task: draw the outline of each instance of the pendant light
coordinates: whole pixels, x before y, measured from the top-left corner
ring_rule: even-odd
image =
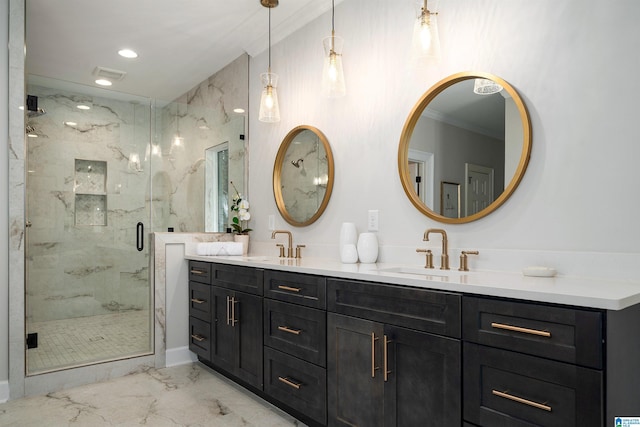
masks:
[[[499,84],[489,79],[477,78],[474,82],[474,93],[480,95],[490,95],[502,91],[503,87]]]
[[[414,25],[413,39],[412,44],[412,59],[416,60],[425,59],[431,59],[438,60],[440,57],[440,43],[437,22],[437,13],[431,12],[427,7],[427,0],[424,1]]]
[[[344,96],[346,91],[342,61],[342,50],[344,41],[342,37],[335,36],[335,1],[332,0],[332,28],[331,35],[323,39],[323,44],[325,55],[324,59],[322,83],[322,92],[325,97],[332,98]]]
[[[280,114],[276,86],[277,88],[278,75],[271,72],[271,9],[278,5],[278,0],[261,0],[261,4],[265,7],[269,9],[269,20],[268,41],[269,45],[268,50],[268,72],[260,74],[263,87],[260,104],[259,117],[259,121],[266,122],[280,122]]]

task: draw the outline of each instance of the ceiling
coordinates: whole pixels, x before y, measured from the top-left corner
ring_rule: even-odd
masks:
[[[259,0],[129,0],[91,1],[87,0],[26,0],[26,16],[27,74],[41,76],[94,86],[96,77],[92,74],[97,66],[127,72],[125,78],[112,84],[111,90],[169,101],[177,98],[244,53],[255,56],[268,48],[268,10],[261,5]],[[272,44],[276,43],[330,9],[331,0],[281,0],[279,6],[272,10]],[[140,56],[136,59],[124,59],[116,53],[124,47],[135,50]]]

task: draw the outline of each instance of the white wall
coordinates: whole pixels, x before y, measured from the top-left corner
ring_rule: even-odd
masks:
[[[4,29],[0,33],[0,46],[4,47],[0,53],[0,172],[0,207],[0,257],[0,314],[0,349],[8,348],[8,257],[8,157],[8,112],[9,98],[8,51],[9,3],[4,1],[0,7],[0,28]],[[8,388],[2,386],[8,379],[8,351],[2,350],[0,354],[0,402],[8,398]]]
[[[419,213],[404,195],[397,172],[397,148],[404,121],[419,97],[439,80],[458,71],[475,70],[490,72],[505,79],[519,92],[530,112],[533,129],[533,149],[527,173],[513,196],[491,216],[468,224],[446,226],[452,248],[480,249],[481,253],[471,268],[515,269],[538,263],[554,264],[564,274],[638,278],[640,227],[636,219],[640,201],[634,194],[636,162],[640,157],[640,130],[635,119],[640,82],[633,73],[640,65],[637,47],[640,31],[635,21],[640,5],[636,0],[619,0],[608,5],[605,12],[596,0],[569,0],[562,2],[515,2],[508,0],[450,0],[440,2],[438,18],[444,57],[440,63],[421,71],[412,69],[408,59],[414,8],[411,0],[346,0],[336,8],[336,33],[345,38],[344,63],[348,95],[339,99],[323,99],[320,95],[322,60],[321,39],[331,31],[329,13],[272,47],[272,71],[280,75],[279,94],[282,121],[272,125],[257,121],[260,90],[259,74],[267,69],[266,51],[252,59],[250,82],[250,200],[252,207],[253,248],[276,254],[267,226],[268,215],[276,214],[276,226],[291,229],[278,214],[271,187],[272,166],[279,144],[290,128],[302,124],[315,125],[327,135],[335,157],[336,184],[326,212],[314,225],[293,230],[295,243],[307,244],[306,255],[334,255],[341,222],[354,221],[365,232],[367,209],[379,209],[381,260],[401,259],[413,265],[422,261],[414,249],[423,245],[422,234],[427,227],[442,226]]]

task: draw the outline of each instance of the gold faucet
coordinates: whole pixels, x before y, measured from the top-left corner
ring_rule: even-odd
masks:
[[[292,236],[292,232],[285,230],[275,230],[272,232],[271,239],[275,239],[276,235],[279,234],[287,234],[288,236],[288,240],[287,257],[289,258],[293,258]],[[282,249],[280,252],[280,257],[284,257],[284,252]]]
[[[445,230],[441,229],[427,229],[424,234],[423,241],[429,241],[429,234],[432,233],[442,234],[442,248],[441,261],[441,265],[440,270],[449,270],[448,244],[447,235]]]
[[[460,266],[458,270],[461,271],[469,271],[468,266],[468,255],[478,255],[480,251],[463,251],[465,250],[461,251],[460,260]]]

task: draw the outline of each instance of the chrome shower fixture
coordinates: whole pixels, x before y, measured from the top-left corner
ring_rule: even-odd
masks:
[[[27,113],[27,117],[30,118],[37,117],[46,114],[46,111],[42,108],[37,108],[37,110],[28,110]]]
[[[301,158],[296,161],[291,161],[291,164],[297,168],[301,167],[300,166],[300,162],[301,164],[304,160]]]

